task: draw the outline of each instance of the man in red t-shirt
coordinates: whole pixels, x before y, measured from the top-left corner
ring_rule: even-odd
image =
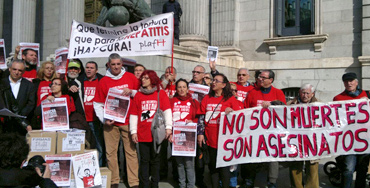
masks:
[[[272,70],[261,70],[259,75],[257,79],[257,84],[255,88],[249,92],[247,97],[244,102],[245,108],[250,108],[258,106],[261,106],[265,108],[271,105],[271,101],[280,101],[286,104],[286,100],[283,91],[272,86],[274,79],[275,75]],[[253,187],[257,171],[256,170],[260,163],[253,163],[249,164],[243,164],[241,170],[241,175],[245,181],[246,187]],[[279,166],[278,162],[270,162],[269,165],[268,183],[268,187],[276,187],[276,181],[278,177],[279,170]]]
[[[369,161],[370,155],[368,154],[353,154],[347,155],[339,156],[337,162],[339,166],[343,166],[341,175],[342,183],[341,187],[346,188],[350,188],[352,184],[353,180],[353,174],[356,169],[356,176],[355,187],[366,187],[366,177],[368,170]],[[346,73],[341,77],[345,87],[345,91],[344,91],[333,98],[333,101],[353,100],[355,99],[368,98],[366,92],[359,88],[358,83],[357,75],[351,71],[350,73]]]
[[[93,187],[95,185],[94,182],[94,178],[96,174],[96,169],[94,175],[92,175],[91,176],[90,171],[87,167],[84,171],[84,175],[82,175],[79,173],[81,168],[80,166],[77,173],[79,177],[83,182],[85,188],[86,187]]]
[[[128,126],[130,110],[126,118],[125,123],[116,122],[116,121],[104,118],[104,105],[110,88],[114,88],[122,91],[122,95],[133,97],[136,93],[139,86],[138,79],[131,73],[125,71],[121,57],[118,54],[114,53],[109,56],[109,67],[104,78],[100,79],[93,105],[96,115],[104,125],[104,136],[107,158],[107,166],[112,172],[112,179],[111,181],[112,187],[117,187],[120,181],[119,172],[119,167],[117,158],[118,146],[120,138],[122,136],[125,152],[128,182],[130,187],[134,187],[139,185],[138,170],[138,160],[136,150],[136,146],[131,139]]]

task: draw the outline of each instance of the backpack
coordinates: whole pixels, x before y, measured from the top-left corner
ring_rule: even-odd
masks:
[[[160,108],[160,103],[159,96],[160,92],[158,92],[158,103],[156,112],[153,118],[152,124],[151,125],[151,129],[153,140],[154,149],[157,154],[160,152],[161,145],[164,140],[165,140],[166,134],[166,129],[164,115],[163,111]]]

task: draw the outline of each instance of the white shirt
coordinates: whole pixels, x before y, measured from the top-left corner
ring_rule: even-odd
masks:
[[[18,95],[18,94],[21,83],[22,78],[21,78],[16,82],[14,83],[11,79],[9,75],[9,80],[12,92],[16,100]]]

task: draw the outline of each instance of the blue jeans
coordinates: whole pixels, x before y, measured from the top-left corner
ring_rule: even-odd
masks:
[[[98,121],[91,121],[93,122],[88,122],[88,124],[93,133],[94,136],[96,141],[96,148],[98,152],[99,158],[99,165],[100,167],[105,166],[106,161],[105,163],[106,158],[105,153],[105,146],[104,142],[103,129],[101,123]]]
[[[364,154],[360,155],[350,155],[340,156],[340,158],[338,161],[338,165],[342,167],[342,187],[345,188],[351,188],[352,183],[353,179],[353,174],[355,170],[357,171],[356,175],[355,188],[362,188],[366,186],[366,177],[368,169],[369,162],[370,156],[369,154]]]
[[[179,187],[182,188],[191,188],[195,187],[195,178],[194,161],[194,157],[187,157],[178,156],[174,157],[176,158],[178,172],[179,180]]]

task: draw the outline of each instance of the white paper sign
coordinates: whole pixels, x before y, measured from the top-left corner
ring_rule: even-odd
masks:
[[[20,53],[18,55],[18,59],[22,59],[22,56],[23,50],[28,49],[32,49],[36,51],[38,53],[36,53],[38,58],[37,59],[37,66],[40,67],[40,60],[39,62],[40,54],[39,49],[40,44],[38,43],[31,43],[21,42],[20,44],[19,42],[20,48]]]
[[[205,85],[197,84],[193,83],[189,83],[189,93],[192,94],[192,98],[198,101],[199,102],[201,102],[205,95],[207,95],[209,93],[210,87]]]
[[[215,61],[217,59],[218,55],[218,47],[214,46],[208,46],[207,55],[207,60]]]
[[[47,99],[41,102],[43,129],[45,131],[66,130],[70,129],[69,128],[69,116],[66,98],[54,98],[56,99],[52,102],[48,100]]]
[[[130,97],[128,96],[122,96],[122,90],[119,90],[114,88],[110,88],[107,95],[106,100],[104,107],[104,118],[116,121],[121,123],[125,123],[126,119],[127,113],[130,107]]]
[[[173,129],[173,137],[174,141],[172,145],[172,155],[175,156],[190,156],[194,157],[196,156],[196,152],[197,142],[196,143],[197,137],[197,123],[192,123],[178,122],[174,122]]]
[[[0,69],[6,69],[8,68],[6,62],[6,54],[5,47],[5,43],[4,39],[0,39]]]
[[[50,152],[51,150],[51,138],[49,137],[34,137],[32,138],[31,139],[31,152]]]

